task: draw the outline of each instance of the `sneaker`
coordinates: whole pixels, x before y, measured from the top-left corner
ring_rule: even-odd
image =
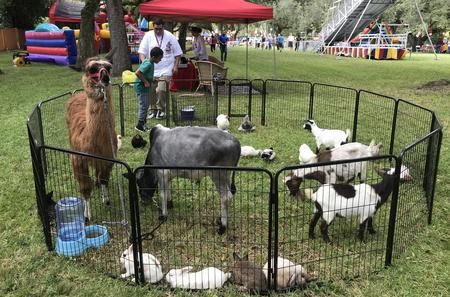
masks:
[[[142,125],[143,124],[139,124],[135,126],[135,130],[139,131],[140,132],[144,133],[148,132],[149,129],[146,124]]]
[[[165,113],[161,111],[159,111],[157,117],[158,118],[163,118],[165,115]]]
[[[157,118],[157,113],[158,112],[154,111],[152,113],[147,116],[147,119]]]

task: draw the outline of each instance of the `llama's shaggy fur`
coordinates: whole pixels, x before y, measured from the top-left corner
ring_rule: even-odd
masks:
[[[82,77],[83,91],[74,94],[67,102],[66,119],[69,131],[69,136],[70,146],[72,150],[106,158],[115,158],[117,153],[117,135],[114,129],[115,125],[110,83],[109,72],[112,66],[107,60],[99,58],[92,58],[86,61],[85,71]],[[101,185],[103,202],[108,202],[108,197],[107,186],[111,171],[113,166],[112,162],[104,161],[73,154],[71,158],[75,177],[79,183],[81,195],[86,200],[85,217],[90,220],[90,213],[89,200],[93,187],[93,183],[89,175],[89,165],[95,170],[96,183]]]

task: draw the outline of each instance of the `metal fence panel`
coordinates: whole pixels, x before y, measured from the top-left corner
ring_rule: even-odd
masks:
[[[308,112],[312,85],[308,82],[296,81],[266,80],[265,113],[265,124],[269,127],[281,127],[301,129],[304,120],[308,118]]]
[[[97,271],[116,277],[120,276],[122,268],[119,260],[124,250],[128,248],[134,222],[132,216],[133,201],[130,200],[128,180],[123,174],[132,174],[131,170],[125,165],[118,161],[109,161],[94,157],[51,148],[45,148],[47,172],[45,176],[45,181],[47,193],[51,193],[52,200],[56,203],[64,197],[75,197],[82,198],[80,191],[80,179],[75,178],[75,174],[72,162],[76,159],[93,164],[103,163],[112,167],[109,180],[97,180],[95,170],[89,168],[88,175],[80,174],[84,186],[88,185],[92,190],[89,200],[91,212],[91,220],[84,226],[102,226],[106,228],[109,238],[105,245],[97,247],[87,242],[90,238],[97,238],[98,234],[86,232],[86,241],[81,241],[84,251],[77,259],[82,263]],[[51,219],[51,230],[53,247],[56,248],[57,239],[54,209],[48,207],[47,214]],[[102,190],[95,184],[106,182],[109,195],[109,201],[102,202]]]
[[[399,154],[401,150],[409,144],[412,144],[431,132],[433,114],[428,110],[403,100],[398,100],[398,109],[395,129],[394,154]]]
[[[349,129],[353,131],[355,107],[357,100],[357,90],[348,88],[322,84],[313,84],[313,92],[312,103],[310,107],[310,117],[315,120],[320,128],[335,129],[345,130]]]
[[[431,186],[432,184],[434,189],[434,181],[429,181],[429,179],[434,179],[437,168],[437,159],[440,143],[439,133],[434,133],[409,146],[402,152],[402,165],[406,166],[403,171],[407,170],[412,178],[410,182],[401,183],[399,189],[399,197],[395,227],[393,258],[398,258],[411,242],[420,234],[419,231],[423,229],[429,222],[431,214],[431,208],[433,196]],[[434,165],[426,169],[427,159],[431,157]],[[429,187],[426,186],[432,182]],[[431,152],[429,150],[431,144]]]
[[[381,142],[383,145],[381,152],[383,154],[388,154],[392,153],[391,149],[392,141],[392,127],[394,127],[396,102],[393,98],[366,91],[360,91],[357,118],[357,127],[356,140],[362,143],[369,144],[374,139],[377,143]]]
[[[235,173],[236,192],[228,205],[228,221],[227,228],[224,234],[218,234],[217,221],[221,213],[221,198],[211,178],[205,177],[197,182],[182,178],[173,178],[164,188],[171,192],[173,208],[168,209],[168,218],[162,225],[159,220],[161,203],[160,192],[154,192],[153,201],[141,202],[139,206],[140,234],[138,236],[142,238],[142,252],[154,254],[163,265],[163,272],[167,273],[171,269],[192,266],[194,271],[198,271],[207,267],[215,267],[223,271],[233,271],[233,251],[241,256],[248,255],[251,260],[261,267],[267,262],[270,245],[269,239],[271,211],[270,197],[271,175],[268,171],[261,169],[254,169],[236,168]],[[181,168],[172,170],[172,175],[205,175],[208,169],[217,173],[220,171],[232,174],[229,169]],[[160,170],[162,174],[169,174],[168,170]],[[144,168],[139,166],[135,172]],[[151,166],[155,170],[159,167]]]
[[[361,216],[354,216],[340,217],[353,210],[357,213],[375,203],[367,194],[373,192],[372,188],[368,186],[368,192],[356,192],[355,199],[359,199],[359,203],[352,204],[354,200],[341,200],[349,205],[344,205],[333,207],[318,203],[324,212],[321,218],[313,223],[314,212],[319,209],[316,202],[305,198],[305,191],[311,190],[329,195],[333,192],[333,187],[329,184],[322,185],[312,177],[306,178],[304,176],[316,171],[322,171],[332,169],[339,172],[348,165],[362,170],[363,166],[367,166],[367,178],[365,182],[370,185],[377,184],[382,180],[376,169],[395,167],[395,162],[391,164],[389,156],[365,161],[351,161],[331,162],[326,165],[302,165],[289,167],[281,170],[277,173],[277,188],[278,204],[276,224],[277,235],[275,248],[279,256],[301,265],[311,274],[321,279],[333,280],[347,278],[352,278],[381,270],[385,266],[386,245],[388,233],[390,202],[391,198],[375,212],[374,219],[375,235],[365,230],[363,242],[358,237]],[[327,243],[321,234],[325,216],[331,216],[335,212],[339,213],[329,226],[328,232],[332,244]],[[303,177],[302,180],[296,178],[295,186],[298,192],[292,192],[292,185],[287,186],[286,181],[293,180],[291,176]],[[366,189],[357,178],[351,184],[358,189]],[[332,205],[339,200],[330,201],[324,200],[327,205]]]

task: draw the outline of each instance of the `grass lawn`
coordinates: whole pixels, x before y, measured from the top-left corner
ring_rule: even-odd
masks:
[[[80,74],[66,67],[36,63],[19,68],[11,66],[12,53],[3,51],[0,55],[0,76],[1,124],[1,144],[0,164],[2,171],[0,181],[0,262],[0,296],[182,296],[188,293],[152,290],[147,287],[135,287],[93,271],[89,268],[77,265],[77,261],[57,256],[47,251],[44,243],[41,225],[37,215],[33,177],[25,122],[34,105],[47,98],[81,87]],[[317,82],[368,90],[398,98],[405,99],[435,111],[445,128],[450,120],[450,86],[440,89],[427,90],[418,88],[427,82],[450,78],[450,55],[440,55],[436,62],[433,55],[415,54],[401,61],[373,61],[296,53],[286,51],[276,55],[276,78]],[[450,166],[448,130],[444,129],[444,134],[435,197],[433,221],[393,266],[372,276],[351,281],[338,281],[311,286],[304,294],[310,296],[450,296],[450,235],[448,231]],[[249,49],[248,70],[249,78],[273,79],[273,52]],[[245,64],[245,50],[241,48],[229,48],[227,65],[229,69],[227,78],[244,78],[246,73]],[[223,291],[202,292],[193,295],[217,296],[241,295],[234,290],[228,288]],[[285,294],[294,296],[299,292]]]

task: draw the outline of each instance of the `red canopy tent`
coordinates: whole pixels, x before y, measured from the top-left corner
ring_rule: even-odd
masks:
[[[140,4],[139,11],[142,16],[156,16],[168,21],[206,23],[243,23],[247,24],[265,20],[273,19],[273,8],[268,6],[252,3],[242,0],[222,0],[218,1],[204,0],[154,0]],[[246,77],[248,77],[248,44],[247,42],[246,65]],[[274,52],[274,77],[276,76],[275,71],[275,49]]]
[[[273,18],[273,8],[266,6],[248,2],[243,0],[222,0],[218,1],[204,0],[153,0],[142,4],[139,7],[140,14],[144,16],[158,16],[165,20],[181,22],[216,23],[252,23]]]

